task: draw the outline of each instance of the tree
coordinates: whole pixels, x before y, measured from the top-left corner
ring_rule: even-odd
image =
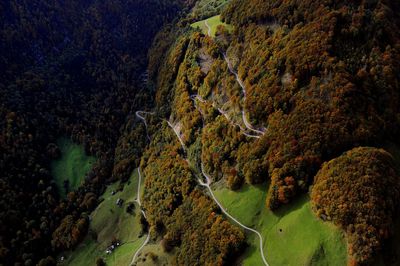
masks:
[[[369,262],[381,247],[384,240],[388,238],[392,229],[392,221],[399,209],[400,183],[400,176],[397,170],[392,155],[381,149],[365,147],[361,147],[350,150],[339,157],[324,164],[316,176],[311,193],[312,206],[317,215],[333,222],[346,231],[350,256],[353,263],[357,265]]]
[[[96,262],[96,266],[106,266],[106,264],[103,259],[104,258],[97,258]]]

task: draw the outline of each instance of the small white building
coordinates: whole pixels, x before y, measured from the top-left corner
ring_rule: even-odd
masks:
[[[122,206],[123,200],[120,198],[118,198],[116,202],[117,207],[118,206]]]

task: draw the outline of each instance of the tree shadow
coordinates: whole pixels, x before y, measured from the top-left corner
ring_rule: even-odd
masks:
[[[275,216],[281,218],[294,211],[296,211],[302,209],[309,201],[310,200],[308,195],[306,194],[299,196],[296,198],[291,202],[287,204],[282,206],[277,210],[273,212]]]

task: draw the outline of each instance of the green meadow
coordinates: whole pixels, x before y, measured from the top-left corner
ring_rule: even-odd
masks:
[[[206,21],[211,29],[211,37],[215,37],[216,31],[217,31],[217,27],[220,25],[224,26],[227,30],[231,30],[232,28],[233,27],[229,25],[222,22],[221,19],[220,15],[217,15],[201,21],[196,22],[192,24],[191,25],[192,28],[197,28],[201,29],[203,33],[207,35],[208,33],[208,29],[206,25]]]
[[[58,160],[54,160],[51,165],[52,175],[54,176],[56,184],[59,190],[61,197],[65,198],[66,192],[64,186],[64,181],[67,180],[69,181],[69,190],[74,191],[80,186],[84,179],[86,174],[89,172],[92,167],[92,164],[96,161],[95,157],[86,155],[83,147],[79,145],[74,143],[70,140],[66,138],[62,138],[57,141],[57,143],[61,151],[61,156]]]
[[[287,266],[308,265],[346,265],[347,261],[347,249],[343,233],[333,225],[322,221],[315,216],[310,207],[309,197],[303,196],[287,206],[282,207],[279,211],[273,213],[265,207],[266,190],[266,186],[259,187],[246,185],[241,190],[236,192],[225,188],[215,190],[215,195],[219,200],[233,216],[246,225],[256,229],[261,233],[264,239],[263,247],[266,258],[270,265],[283,265]],[[263,265],[259,249],[259,239],[254,233],[248,233],[250,245],[243,256],[243,266]]]
[[[132,259],[134,254],[144,241],[147,236],[141,234],[140,218],[141,214],[139,207],[136,203],[133,214],[127,213],[126,209],[129,203],[133,203],[137,196],[138,175],[136,169],[132,174],[129,181],[125,184],[115,183],[109,186],[101,198],[102,202],[98,206],[95,211],[92,212],[89,232],[84,241],[72,252],[64,254],[66,258],[64,265],[95,265],[96,259],[101,257],[109,265],[129,265]],[[114,237],[121,242],[121,246],[117,247],[111,254],[104,253]],[[117,199],[122,199],[123,203],[121,207],[116,205]],[[111,195],[114,190],[115,194]]]

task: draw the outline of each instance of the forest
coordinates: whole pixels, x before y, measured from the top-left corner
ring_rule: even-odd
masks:
[[[226,21],[246,30],[238,31],[229,50],[242,59],[236,68],[249,89],[245,104],[249,112],[252,123],[269,126],[265,136],[269,145],[268,151],[265,155],[270,167],[271,176],[270,197],[267,202],[270,208],[276,208],[300,191],[305,191],[312,182],[315,174],[322,162],[334,158],[352,147],[362,145],[375,145],[389,139],[396,142],[399,131],[399,94],[398,87],[399,31],[393,29],[398,26],[398,14],[390,10],[397,10],[397,4],[387,1],[357,1],[350,4],[340,4],[335,1],[319,2],[277,1],[233,1],[223,13]],[[294,185],[289,185],[284,181],[288,177],[293,177],[296,181]]]
[[[244,245],[244,233],[238,228],[230,224],[221,214],[215,203],[196,187],[195,173],[184,158],[180,145],[175,135],[165,122],[162,122],[161,130],[154,134],[149,147],[142,157],[141,166],[146,177],[145,185],[144,206],[150,227],[150,233],[154,239],[161,239],[161,245],[166,252],[170,252],[177,248],[174,256],[170,263],[174,265],[230,265],[239,254]],[[160,127],[158,122],[153,127]]]
[[[163,252],[170,255],[170,265],[230,265],[240,263],[250,241],[247,233],[225,216],[206,190],[199,185],[205,171],[217,185],[237,192],[244,187],[262,187],[268,195],[261,201],[266,210],[276,213],[308,193],[315,218],[335,225],[344,233],[347,244],[348,265],[373,265],[396,233],[397,214],[400,210],[399,194],[400,163],[394,152],[400,143],[400,2],[386,0],[325,1],[271,0],[171,0],[61,1],[39,0],[27,1],[7,0],[0,3],[0,170],[0,265],[54,265],[58,254],[75,248],[87,234],[91,213],[97,206],[99,197],[112,182],[128,180],[133,170],[140,166],[145,177],[142,224],[148,228],[151,244],[161,244]],[[84,147],[86,153],[98,158],[82,185],[62,198],[51,172],[51,162],[61,156],[57,141],[63,136]],[[221,24],[212,35],[190,26],[194,23],[221,14]],[[149,111],[143,121],[134,114],[139,110]]]
[[[73,248],[87,232],[88,214],[96,206],[97,196],[101,194],[106,184],[114,179],[126,179],[138,164],[145,142],[137,142],[144,129],[134,118],[133,110],[151,105],[152,90],[143,85],[142,77],[146,70],[148,49],[155,35],[164,24],[173,20],[184,7],[184,2],[159,0],[99,1],[51,1],[45,0],[23,1],[6,0],[0,2],[0,118],[0,173],[1,208],[0,215],[0,265],[52,265],[56,254],[62,250]],[[61,136],[65,136],[84,146],[87,153],[98,157],[97,163],[87,177],[84,185],[74,192],[70,192],[65,200],[61,199],[51,175],[50,162],[59,156],[56,140]]]
[[[388,237],[393,230],[393,218],[399,206],[400,184],[399,173],[392,155],[382,149],[361,147],[349,151],[337,158],[325,163],[315,177],[315,181],[311,194],[313,205],[318,215],[324,219],[331,220],[338,224],[347,232],[349,240],[349,252],[352,257],[349,265],[355,265],[359,262],[365,262],[372,256],[375,251],[381,247],[384,239]]]
[[[346,173],[334,173],[343,179],[337,187],[352,186],[357,179],[363,180],[360,186],[368,186],[373,196],[381,199],[370,203],[376,208],[387,206],[385,215],[378,212],[372,215],[386,217],[379,221],[372,221],[366,213],[359,212],[360,221],[343,221],[343,215],[350,217],[357,211],[356,198],[343,199],[329,195],[337,192],[325,183],[319,184],[320,180],[335,179],[325,172],[325,162],[348,155],[354,147],[382,147],[389,142],[398,144],[400,119],[399,96],[400,67],[399,4],[391,1],[357,1],[349,3],[340,3],[336,1],[297,1],[233,0],[222,10],[222,20],[234,27],[232,34],[220,27],[213,41],[207,34],[192,30],[180,35],[163,56],[164,64],[150,62],[149,69],[158,68],[156,100],[157,108],[163,116],[179,125],[180,133],[192,156],[203,163],[207,172],[217,181],[222,179],[231,189],[238,190],[243,183],[255,184],[266,183],[268,191],[266,206],[276,212],[282,205],[289,204],[315,184],[311,199],[317,214],[330,211],[334,206],[343,205],[342,214],[324,215],[344,230],[348,238],[349,265],[369,265],[392,233],[393,219],[400,205],[394,201],[398,190],[393,186],[393,193],[383,193],[380,188],[391,185],[365,180],[363,170],[351,177]],[[245,122],[241,117],[242,109],[253,126],[267,129],[259,137],[250,138],[244,134]],[[382,174],[383,181],[395,185],[399,173],[396,166],[391,165],[388,175]],[[246,89],[246,98],[231,72],[230,67],[237,71]],[[367,160],[378,155],[369,150],[363,151]],[[315,193],[323,193],[328,197],[320,200]],[[153,52],[161,48],[161,44],[156,42]],[[351,167],[358,165],[356,161],[346,163]],[[197,98],[194,103],[191,98],[194,94]],[[199,113],[203,122],[198,122]],[[387,158],[378,160],[391,161]],[[344,166],[337,166],[341,171]],[[371,171],[378,171],[373,166]],[[358,192],[357,187],[350,187]]]

